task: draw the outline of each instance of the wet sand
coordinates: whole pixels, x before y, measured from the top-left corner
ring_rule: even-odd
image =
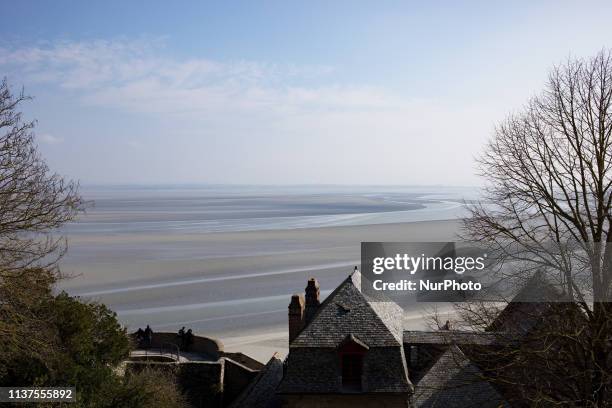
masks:
[[[192,327],[198,334],[219,337],[230,351],[242,351],[264,361],[275,351],[286,352],[287,344],[286,322],[287,306],[292,293],[302,292],[309,277],[318,277],[323,298],[360,263],[360,241],[455,241],[459,221],[425,221],[407,223],[234,232],[153,234],[146,232],[70,236],[70,250],[62,265],[63,272],[75,276],[61,284],[69,293],[104,302],[117,312],[120,319],[130,330],[149,324],[158,331],[176,331],[182,326]],[[419,311],[414,311],[409,320],[414,328],[422,328],[423,322]]]

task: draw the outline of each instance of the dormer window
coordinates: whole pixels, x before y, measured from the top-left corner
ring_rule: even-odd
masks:
[[[342,384],[343,388],[359,390],[361,389],[361,383],[363,367],[363,353],[345,353],[341,355]]]
[[[349,334],[340,345],[338,349],[340,372],[343,391],[350,392],[358,392],[362,391],[363,384],[364,364],[365,356],[369,347],[352,334]]]

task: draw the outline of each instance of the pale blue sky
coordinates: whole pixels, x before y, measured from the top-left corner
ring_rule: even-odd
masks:
[[[15,88],[23,87],[36,99],[24,107],[28,117],[38,119],[39,144],[50,165],[61,173],[88,183],[251,183],[260,184],[315,183],[348,184],[477,184],[472,160],[491,133],[494,124],[540,90],[550,67],[571,55],[587,57],[612,44],[612,4],[601,2],[370,2],[347,1],[269,2],[159,2],[3,1],[0,31],[0,75],[6,75]]]

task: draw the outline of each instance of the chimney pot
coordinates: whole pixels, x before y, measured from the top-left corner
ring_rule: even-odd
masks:
[[[305,290],[306,305],[305,308],[305,324],[307,325],[312,319],[318,308],[320,304],[320,287],[318,282],[316,278],[310,278],[307,283]]]

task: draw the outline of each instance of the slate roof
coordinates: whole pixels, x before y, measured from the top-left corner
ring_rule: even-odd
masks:
[[[531,276],[514,296],[511,302],[528,302],[532,303],[559,302],[566,296],[556,288],[550,281],[548,277],[540,269]]]
[[[489,345],[494,343],[498,337],[497,333],[490,332],[486,333],[479,332],[459,331],[451,331],[440,330],[436,331],[403,331],[403,342],[406,344],[430,344],[447,345],[454,344]]]
[[[531,296],[535,286],[529,285],[498,317],[495,323],[484,333],[446,330],[434,331],[403,331],[403,310],[392,301],[381,297],[374,298],[361,292],[361,276],[357,270],[339,285],[320,306],[313,319],[290,344],[290,351],[285,367],[286,373],[277,389],[279,394],[343,393],[338,363],[337,347],[344,341],[353,339],[367,349],[361,392],[372,393],[410,393],[414,390],[413,401],[416,407],[432,408],[436,407],[453,408],[494,408],[511,406],[493,386],[480,378],[481,371],[463,352],[460,347],[471,345],[489,346],[499,340],[499,330],[529,331],[545,309],[542,302],[537,304],[519,301],[526,295]],[[432,358],[431,365],[418,379],[415,388],[408,379],[403,344],[423,345],[439,349],[441,353]],[[520,318],[520,312],[525,307],[537,318],[528,321]]]
[[[291,343],[289,347],[337,347],[350,332],[370,347],[401,346],[403,336],[403,311],[398,305],[389,300],[372,299],[361,292],[361,275],[357,270],[341,283],[327,298],[320,306],[313,319]]]
[[[537,271],[515,295],[508,305],[503,309],[490,325],[487,330],[505,332],[524,335],[532,331],[544,316],[557,306],[557,302],[566,299],[566,295],[558,291],[547,279],[541,271]]]
[[[428,371],[415,386],[414,402],[418,408],[468,408],[472,407],[487,408],[509,407],[510,406],[496,390],[487,382],[479,378],[480,370],[474,366],[457,346],[451,346]]]
[[[277,391],[282,394],[309,393],[347,393],[342,384],[338,354],[338,347],[347,339],[355,339],[367,351],[364,361],[361,393],[411,393],[413,389],[409,380],[402,343],[403,329],[403,311],[396,303],[380,298],[375,300],[361,293],[361,274],[356,270],[336,288],[319,307],[313,319],[291,343],[288,356],[285,375]]]
[[[283,363],[276,352],[266,365],[262,368],[258,374],[242,393],[231,403],[230,408],[278,408],[281,404],[280,398],[274,393],[282,378],[283,372]]]

